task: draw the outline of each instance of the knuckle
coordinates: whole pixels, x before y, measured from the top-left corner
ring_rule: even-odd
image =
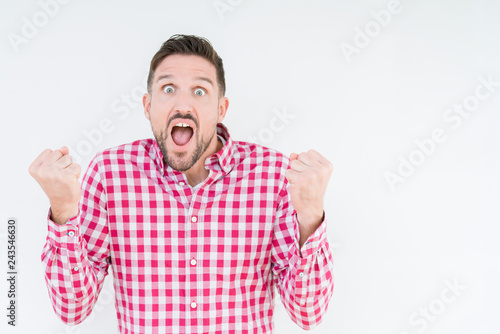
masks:
[[[29,165],[28,171],[30,175],[34,177],[36,172],[36,168],[32,165],[30,167]]]
[[[40,168],[37,172],[37,173],[39,177],[39,178],[43,180],[47,178],[47,169],[45,168]]]
[[[56,159],[57,156],[60,155],[60,151],[58,150],[53,150],[55,151],[51,151],[48,155],[46,159],[47,161],[50,157],[50,159]]]

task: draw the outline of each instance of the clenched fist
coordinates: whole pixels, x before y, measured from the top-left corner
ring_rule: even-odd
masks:
[[[53,151],[49,149],[44,150],[32,163],[29,168],[30,175],[38,182],[49,199],[51,207],[51,219],[58,224],[64,224],[71,218],[78,214],[81,191],[81,187],[78,180],[81,170],[80,165],[73,163],[67,147],[64,146],[58,150]]]
[[[293,206],[297,213],[300,231],[300,247],[306,240],[322,222],[323,214],[323,199],[333,168],[332,163],[315,150],[310,150],[299,154],[292,153],[290,157],[290,167],[286,172],[285,176],[290,184],[290,195]]]

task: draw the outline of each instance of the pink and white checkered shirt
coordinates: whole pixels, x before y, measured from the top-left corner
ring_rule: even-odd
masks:
[[[90,314],[101,290],[110,265],[114,275],[115,303],[120,333],[273,333],[274,290],[276,286],[286,310],[293,321],[304,329],[311,329],[321,321],[333,292],[332,257],[326,235],[326,219],[308,239],[299,252],[299,230],[295,212],[292,207],[285,172],[289,165],[288,158],[276,151],[254,144],[232,140],[225,126],[218,124],[218,135],[225,145],[219,152],[206,159],[205,165],[209,172],[208,179],[192,188],[183,173],[164,165],[161,151],[154,139],[140,140],[103,151],[92,160],[83,179],[79,214],[61,226],[51,221],[49,212],[47,241],[41,257],[44,264],[47,287],[55,312],[67,324],[78,324]]]

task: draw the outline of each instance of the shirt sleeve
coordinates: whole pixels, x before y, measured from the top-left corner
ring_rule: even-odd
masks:
[[[105,192],[101,183],[97,167],[96,158],[91,163],[82,181],[82,196],[78,215],[70,219],[66,224],[58,225],[50,219],[51,209],[48,215],[48,232],[45,245],[42,252],[41,259],[45,269],[45,280],[52,305],[57,315],[67,324],[74,325],[80,323],[90,314],[102,288],[104,279],[108,272],[108,267],[110,263]]]
[[[272,254],[273,270],[281,300],[288,314],[297,325],[306,330],[314,328],[321,322],[333,293],[333,259],[329,244],[326,237],[326,219],[324,219],[318,228],[309,237],[303,245],[299,253],[299,242],[300,238],[297,217],[296,213],[292,206],[288,189],[283,189],[281,196],[281,200],[278,207],[273,231]]]

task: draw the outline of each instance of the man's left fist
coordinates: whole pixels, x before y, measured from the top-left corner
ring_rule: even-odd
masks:
[[[316,228],[321,223],[323,216],[323,199],[333,168],[333,164],[315,150],[311,150],[299,154],[293,153],[290,156],[290,168],[286,171],[285,175],[290,185],[290,193],[292,204],[297,213],[299,224]]]

